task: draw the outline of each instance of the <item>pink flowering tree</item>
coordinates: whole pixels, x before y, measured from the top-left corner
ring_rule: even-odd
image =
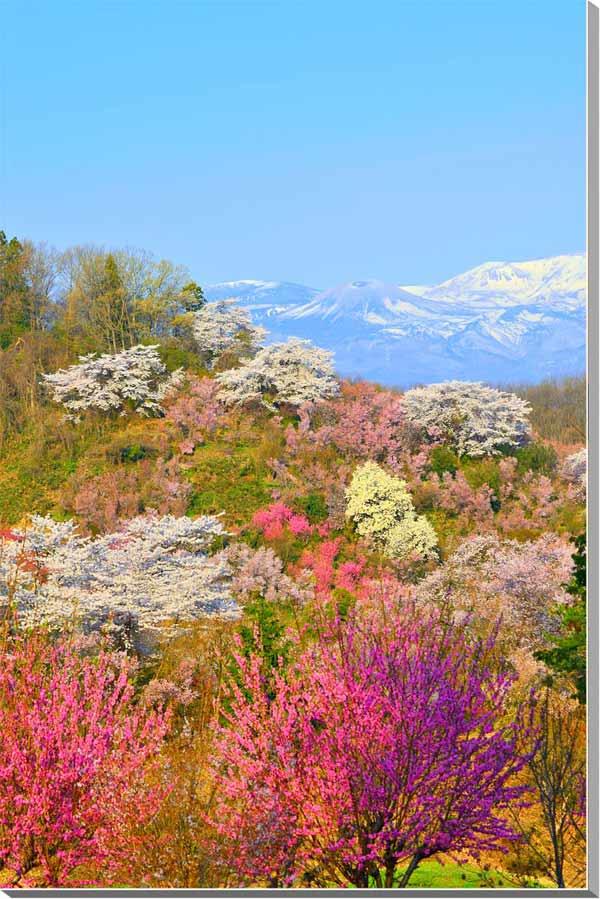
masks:
[[[316,405],[302,408],[298,431],[319,446],[334,445],[342,452],[356,458],[386,461],[393,468],[397,468],[414,441],[415,430],[405,419],[401,396],[379,388],[367,382],[351,383],[345,382],[342,386],[342,396]]]
[[[342,544],[342,537],[337,537],[332,539],[321,541],[315,546],[304,550],[297,564],[291,569],[310,576],[314,582],[315,589],[317,594],[326,598],[333,589],[340,589],[360,595],[369,582],[365,575],[366,559],[358,554],[356,558],[341,560],[340,555]]]
[[[191,454],[196,446],[203,443],[207,437],[215,431],[223,420],[225,408],[218,396],[219,388],[213,378],[190,378],[188,390],[180,395],[166,409],[166,417],[177,425],[184,438],[180,445],[181,452]]]
[[[316,532],[324,535],[327,530],[326,524],[313,526],[303,514],[297,513],[284,503],[276,502],[267,507],[258,511],[253,516],[252,522],[262,533],[266,540],[271,540],[279,538],[287,531],[295,537],[307,537]]]
[[[442,614],[414,615],[388,602],[383,614],[351,612],[345,623],[322,624],[316,639],[290,667],[274,671],[267,690],[259,655],[237,659],[243,677],[233,684],[218,741],[217,777],[219,792],[214,822],[227,847],[223,861],[234,869],[242,884],[297,885],[406,886],[421,861],[439,854],[501,850],[517,836],[508,822],[507,808],[526,803],[526,789],[516,778],[529,759],[534,741],[530,706],[511,707],[511,675],[498,665],[493,641],[465,640],[464,631],[447,623]]]
[[[221,553],[232,571],[231,592],[239,603],[245,604],[260,596],[268,602],[287,603],[297,606],[305,605],[313,596],[314,588],[307,574],[302,572],[296,580],[284,572],[283,560],[269,547],[261,547],[255,550],[242,543],[232,543]]]
[[[43,885],[52,887],[85,883],[94,872],[102,871],[102,883],[109,883],[114,872],[126,872],[136,855],[140,828],[151,821],[171,787],[167,778],[161,776],[159,754],[168,726],[168,716],[161,711],[149,711],[134,705],[131,666],[122,656],[100,652],[95,658],[78,655],[68,644],[53,644],[42,635],[36,634],[4,644],[0,649],[0,887]]]

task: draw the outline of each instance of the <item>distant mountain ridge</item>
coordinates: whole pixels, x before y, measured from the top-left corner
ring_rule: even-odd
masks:
[[[455,378],[496,382],[522,381],[535,382],[547,377],[581,373],[585,370],[587,262],[583,253],[522,262],[488,262],[435,286],[407,286],[375,280],[353,281],[325,290],[287,282],[241,280],[210,285],[204,292],[210,301],[232,297],[251,312],[254,321],[268,328],[271,342],[293,336],[305,337],[334,352],[336,368],[344,376],[366,378],[397,386]]]

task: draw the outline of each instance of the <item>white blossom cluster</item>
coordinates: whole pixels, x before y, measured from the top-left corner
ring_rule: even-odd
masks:
[[[529,413],[530,405],[515,394],[502,391],[477,382],[449,381],[408,390],[404,396],[404,407],[407,419],[434,437],[438,437],[450,443],[459,455],[481,456],[498,454],[505,447],[513,448],[525,444],[530,437]]]
[[[260,350],[254,358],[243,362],[241,366],[218,374],[216,379],[223,389],[222,396],[226,402],[240,405],[261,400],[269,409],[284,404],[296,406],[333,397],[339,393],[339,385],[335,377],[332,364],[332,353],[312,345],[310,341],[291,337],[286,342],[273,344]]]
[[[20,621],[26,626],[43,624],[58,628],[68,620],[80,623],[83,630],[93,631],[110,622],[144,632],[210,615],[237,617],[239,610],[231,594],[231,568],[222,556],[210,554],[215,540],[226,533],[216,517],[204,516],[194,519],[167,515],[138,517],[124,522],[122,530],[94,538],[81,536],[71,522],[59,523],[35,515],[27,528],[15,531],[0,544],[0,606],[11,600],[17,609]]]
[[[582,449],[568,456],[564,461],[562,468],[563,477],[568,481],[576,485],[580,490],[585,491],[587,482],[587,447]]]
[[[437,535],[425,516],[417,516],[405,481],[387,474],[380,466],[373,462],[367,462],[355,470],[350,484],[346,491],[347,504],[345,516],[353,520],[360,535],[369,538],[385,553],[391,557],[401,559],[416,555],[425,559],[434,557],[437,544]]]
[[[223,353],[236,347],[243,347],[249,353],[255,353],[260,346],[267,332],[263,327],[253,325],[249,313],[235,304],[235,300],[222,300],[222,301],[207,303],[194,313],[192,326],[194,338],[200,351],[208,359],[208,367],[212,368],[217,360]]]
[[[139,345],[112,355],[106,353],[99,356],[93,353],[80,357],[79,363],[53,373],[41,375],[43,382],[51,392],[54,401],[63,405],[69,411],[69,417],[77,420],[80,413],[90,410],[105,412],[119,411],[123,415],[130,407],[146,416],[161,414],[160,402],[184,379],[181,370],[169,374],[160,358],[155,345],[148,346]]]
[[[556,628],[555,605],[572,602],[564,587],[572,571],[572,549],[566,540],[555,534],[548,533],[533,541],[503,540],[496,534],[473,536],[461,543],[445,563],[419,583],[417,598],[422,602],[451,603],[457,612],[475,613],[477,618],[496,623],[500,617],[513,643],[533,645],[544,639],[544,635]]]

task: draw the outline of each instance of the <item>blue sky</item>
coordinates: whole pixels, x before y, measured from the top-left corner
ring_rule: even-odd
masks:
[[[0,228],[63,248],[76,242],[141,247],[186,265],[201,283],[242,278],[292,280],[322,288],[347,280],[372,277],[407,284],[434,283],[487,260],[517,260],[585,249],[585,0],[353,0],[162,2],[31,2],[20,0],[1,9]]]

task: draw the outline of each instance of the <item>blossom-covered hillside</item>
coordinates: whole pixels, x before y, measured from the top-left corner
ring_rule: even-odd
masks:
[[[401,391],[337,377],[333,354],[301,338],[274,342],[233,302],[205,303],[201,288],[173,265],[125,252],[76,247],[65,259],[32,244],[0,240],[0,614],[0,728],[9,736],[0,746],[0,886],[359,887],[425,886],[433,870],[475,886],[582,886],[585,881],[585,416],[583,380],[507,389],[450,379]]]

